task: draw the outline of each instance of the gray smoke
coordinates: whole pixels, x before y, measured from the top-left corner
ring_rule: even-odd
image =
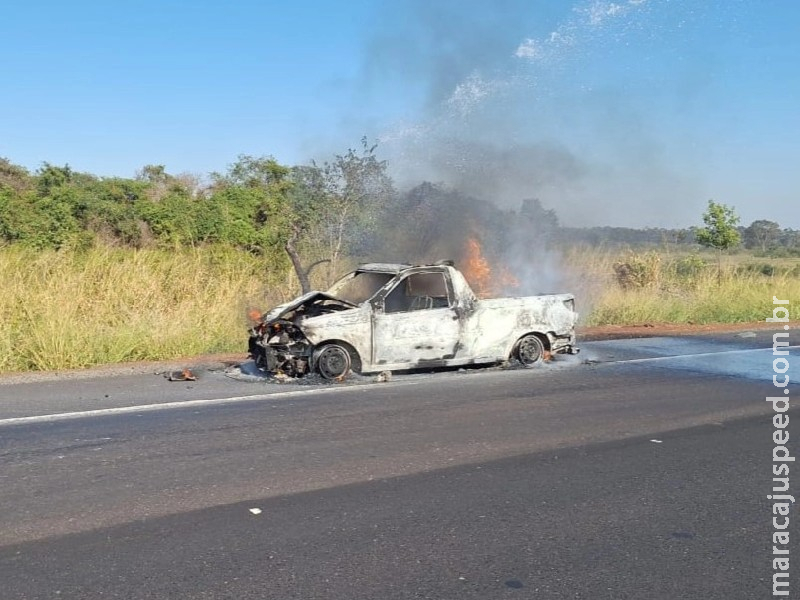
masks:
[[[659,41],[666,11],[653,0],[581,0],[572,4],[503,0],[490,5],[475,0],[431,2],[416,0],[391,5],[383,11],[368,49],[364,69],[364,89],[389,88],[417,100],[421,113],[399,120],[380,134],[381,149],[401,185],[413,186],[424,180],[444,183],[468,195],[479,197],[505,208],[517,206],[522,198],[536,197],[558,213],[565,225],[686,226],[696,220],[698,204],[708,197],[694,170],[695,155],[675,160],[668,143],[660,139],[648,119],[647,111],[628,97],[624,83],[596,81],[594,60],[630,43],[642,45],[644,53]],[[676,14],[665,22],[685,21],[695,3],[678,1],[671,8]]]
[[[572,3],[532,3],[528,0],[502,0],[490,4],[473,0],[412,0],[384,5],[366,50],[361,101],[368,103],[372,93],[391,91],[417,104],[380,131],[379,150],[402,189],[412,189],[427,180],[470,200],[461,211],[449,208],[441,219],[450,223],[420,224],[414,235],[432,239],[425,255],[457,252],[471,233],[479,236],[490,260],[498,259],[521,283],[507,293],[541,293],[575,288],[558,254],[551,251],[536,226],[522,226],[512,218],[524,199],[538,199],[544,209],[555,210],[563,226],[611,225],[683,227],[693,223],[709,195],[697,173],[703,146],[693,154],[691,140],[681,140],[679,153],[648,106],[632,96],[626,86],[625,65],[613,62],[621,49],[631,45],[642,50],[640,61],[647,61],[649,52],[670,52],[664,39],[678,30],[691,30],[692,18],[714,8],[698,7],[694,0],[674,0],[667,4],[653,0],[577,0]],[[474,209],[476,199],[490,203],[501,217],[511,215],[506,232],[499,235],[497,225],[466,220],[460,214]],[[689,108],[707,82],[702,73],[688,73],[681,90],[663,90]],[[406,247],[422,252],[426,246],[411,236]],[[654,74],[651,85],[663,85]],[[486,212],[483,218],[490,222],[495,216]]]

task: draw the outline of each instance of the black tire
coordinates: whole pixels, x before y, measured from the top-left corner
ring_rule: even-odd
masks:
[[[528,334],[520,339],[517,344],[515,350],[515,357],[522,365],[529,366],[541,361],[544,357],[545,349],[543,342],[536,334]]]
[[[342,346],[337,344],[329,344],[324,346],[317,352],[315,362],[317,372],[324,378],[330,380],[341,379],[351,372],[352,358],[350,352]]]

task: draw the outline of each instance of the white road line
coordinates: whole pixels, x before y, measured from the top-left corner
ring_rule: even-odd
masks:
[[[0,427],[27,424],[49,423],[101,416],[144,413],[166,410],[262,401],[299,397],[316,394],[325,394],[337,392],[354,391],[386,387],[387,383],[370,383],[359,385],[308,389],[242,396],[197,400],[181,401],[72,412],[0,419]],[[752,349],[645,358],[614,361],[600,361],[595,364],[607,364],[605,365],[640,363],[663,361],[685,358],[693,358],[720,355],[766,352],[772,352],[771,348]],[[391,387],[395,387],[419,384],[424,381],[392,382]],[[793,345],[781,349],[798,349],[800,345]]]
[[[173,409],[177,409],[251,402],[265,401],[319,394],[350,391],[357,391],[382,387],[386,387],[385,382],[359,385],[298,390],[253,395],[197,400],[180,401],[102,409],[49,414],[14,418],[0,419],[0,427],[25,424],[35,424],[56,422],[101,416],[142,413]],[[412,385],[422,383],[421,381],[395,382],[392,387]]]
[[[653,357],[634,359],[618,360],[598,361],[598,364],[623,364],[663,361],[678,359],[690,359],[699,357],[720,356],[734,354],[759,353],[764,352],[773,353],[772,347],[764,348],[750,349],[700,353]],[[795,349],[800,348],[800,345],[795,345],[791,346],[781,346],[780,349],[785,351],[791,349]]]

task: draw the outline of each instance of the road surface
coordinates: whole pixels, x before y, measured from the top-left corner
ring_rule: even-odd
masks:
[[[397,375],[385,384],[364,376],[348,384],[275,383],[201,370],[196,382],[171,382],[158,373],[4,383],[0,389],[0,598],[665,598],[752,598],[772,596],[771,460],[773,427],[767,395],[774,395],[771,333],[761,331],[754,337],[728,336],[587,342],[581,355],[531,369],[482,369]],[[800,373],[796,349],[792,349],[789,373]],[[796,519],[791,519],[791,538],[797,539]]]

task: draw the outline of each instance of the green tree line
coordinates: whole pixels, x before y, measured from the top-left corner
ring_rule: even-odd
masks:
[[[81,249],[100,244],[138,248],[191,246],[217,243],[238,248],[287,264],[292,263],[305,286],[309,265],[323,261],[335,264],[358,243],[364,243],[364,233],[395,192],[384,162],[378,160],[365,138],[359,151],[351,149],[327,163],[290,167],[278,163],[274,158],[242,155],[223,173],[212,173],[203,185],[195,177],[171,175],[163,165],[146,165],[132,178],[104,178],[47,163],[33,173],[0,157],[0,244],[18,244],[38,249]]]
[[[223,244],[258,254],[284,266],[293,266],[305,290],[310,270],[319,265],[336,274],[344,257],[355,255],[384,260],[428,260],[434,258],[456,258],[465,237],[476,234],[484,240],[487,252],[497,255],[509,250],[502,243],[526,247],[528,238],[555,244],[583,243],[589,245],[698,244],[698,229],[642,229],[611,227],[573,228],[559,226],[557,215],[535,199],[523,200],[518,210],[499,209],[488,199],[476,199],[440,184],[423,183],[401,194],[396,190],[385,161],[378,160],[375,147],[362,138],[361,147],[334,157],[330,162],[289,167],[272,158],[242,155],[222,173],[211,173],[203,183],[193,176],[169,174],[163,165],[146,165],[132,178],[105,178],[46,163],[33,173],[0,157],[0,244],[20,244],[39,249],[84,248],[100,244],[137,248]],[[782,229],[775,221],[759,220],[737,230],[744,246],[762,253],[800,255],[800,231]]]

